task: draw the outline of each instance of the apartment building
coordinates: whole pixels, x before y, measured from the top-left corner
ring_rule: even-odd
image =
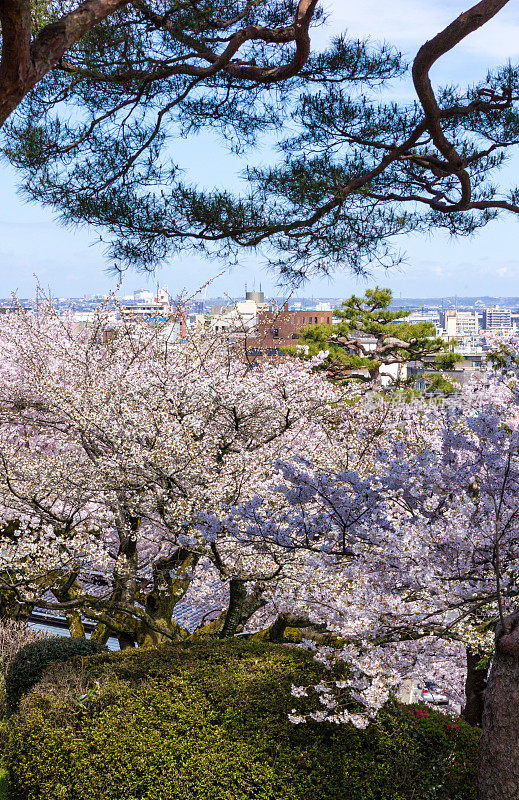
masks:
[[[174,310],[170,303],[169,292],[164,288],[157,291],[157,296],[138,302],[134,302],[130,304],[125,304],[120,306],[120,314],[123,321],[128,322],[145,322],[158,319],[163,319],[167,318],[172,314]]]
[[[266,347],[278,346],[279,347],[294,343],[299,337],[299,331],[306,326],[325,324],[332,324],[333,313],[330,309],[322,310],[289,310],[288,301],[280,308],[269,308],[258,313],[257,330],[257,339]]]
[[[244,301],[237,301],[233,305],[213,307],[211,311],[210,329],[214,332],[219,334],[235,332],[247,334],[256,328],[259,314],[268,309],[269,305],[265,301],[263,292],[251,291],[247,291],[246,296]]]
[[[511,313],[510,309],[495,307],[495,308],[485,310],[485,321],[484,326],[486,330],[510,330],[512,326]]]
[[[479,335],[480,329],[479,315],[477,311],[469,311],[445,310],[443,317],[443,326],[447,338],[476,337]]]

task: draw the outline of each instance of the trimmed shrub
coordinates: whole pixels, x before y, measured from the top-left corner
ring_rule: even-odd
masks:
[[[2,620],[0,623],[0,668],[1,674],[5,677],[10,664],[18,651],[26,644],[48,638],[45,633],[33,629],[25,622],[10,620]]]
[[[88,672],[90,688],[74,701],[59,702],[53,694],[33,693],[23,698],[19,711],[3,729],[4,758],[10,774],[12,796],[19,800],[274,800],[474,800],[475,794],[475,767],[477,732],[461,721],[422,707],[395,707],[380,714],[376,722],[362,732],[349,726],[318,723],[293,725],[286,718],[293,705],[290,685],[313,684],[324,674],[308,654],[285,646],[231,640],[218,643],[194,643],[159,649],[111,653],[86,659],[81,666]],[[58,681],[60,672],[75,668],[75,661],[52,668]]]
[[[9,800],[10,796],[9,786],[8,773],[3,767],[0,767],[0,800]]]
[[[64,661],[74,657],[90,655],[105,651],[107,647],[97,642],[80,638],[71,638],[57,637],[31,642],[20,648],[10,663],[6,676],[5,683],[7,713],[13,713],[17,708],[21,697],[30,691],[40,679],[50,663]]]

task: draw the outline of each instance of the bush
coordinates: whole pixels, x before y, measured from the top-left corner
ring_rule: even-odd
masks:
[[[5,682],[7,713],[13,713],[17,708],[21,697],[32,689],[42,676],[48,665],[53,662],[65,661],[76,656],[84,656],[106,651],[107,647],[97,642],[80,638],[69,638],[57,637],[31,642],[20,648],[12,660],[7,671]]]
[[[29,625],[25,622],[10,620],[2,620],[0,623],[0,670],[3,677],[5,677],[11,662],[19,650],[25,645],[29,643],[47,638],[46,634],[29,627]]]
[[[462,722],[422,707],[396,707],[385,711],[363,732],[349,726],[314,723],[293,726],[286,718],[293,705],[290,686],[316,683],[323,673],[307,653],[286,646],[237,641],[219,643],[200,643],[159,649],[111,653],[86,659],[81,666],[89,675],[89,689],[74,700],[60,701],[52,694],[34,693],[22,699],[19,711],[4,728],[4,758],[10,774],[12,796],[19,800],[280,800],[471,800],[475,797],[475,756],[478,733]],[[75,662],[52,668],[58,681],[62,672],[75,668]]]
[[[47,636],[45,634],[30,628],[26,622],[9,620],[4,619],[0,623],[0,719],[4,718],[7,712],[6,705],[5,682],[5,678],[10,665],[16,654],[23,646],[31,642],[40,641]],[[0,800],[3,798],[1,778],[0,779]]]
[[[8,773],[5,769],[0,767],[0,800],[9,800],[10,794],[9,788]]]

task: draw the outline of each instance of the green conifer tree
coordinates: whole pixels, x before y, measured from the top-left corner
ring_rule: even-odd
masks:
[[[363,297],[353,296],[343,302],[341,307],[333,313],[338,322],[328,325],[305,326],[301,331],[298,346],[285,348],[290,354],[305,358],[312,358],[322,352],[327,352],[327,356],[320,368],[326,370],[333,379],[340,381],[355,379],[371,383],[376,386],[381,385],[382,374],[392,365],[403,365],[411,361],[422,362],[428,356],[437,355],[431,366],[445,369],[450,368],[461,358],[458,354],[446,351],[449,344],[437,336],[434,324],[427,322],[411,323],[407,321],[410,311],[392,309],[392,291],[378,287],[368,289]]]

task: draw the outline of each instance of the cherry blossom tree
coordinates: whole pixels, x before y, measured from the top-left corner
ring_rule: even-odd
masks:
[[[496,368],[465,389],[456,405],[361,396],[356,389],[333,386],[308,363],[289,359],[252,366],[238,348],[223,338],[174,339],[169,325],[122,324],[109,338],[105,311],[79,335],[48,306],[33,314],[13,314],[0,321],[0,587],[5,612],[37,606],[65,612],[74,635],[84,635],[84,619],[96,622],[95,638],[117,635],[123,647],[202,636],[227,637],[246,630],[279,642],[288,626],[310,631],[317,657],[330,667],[330,680],[315,687],[294,687],[294,722],[304,721],[309,712],[316,720],[365,726],[406,679],[427,678],[447,684],[463,703],[463,680],[487,675],[481,661],[493,659],[483,716],[480,779],[480,800],[516,800],[518,775],[514,754],[518,713],[515,696],[519,666],[516,643],[519,518],[519,347],[512,342],[501,352]],[[346,661],[348,682],[331,668]]]
[[[289,593],[284,586],[276,598],[278,609],[288,615],[304,611],[338,636],[338,646],[321,650],[318,657],[330,666],[339,658],[348,662],[350,680],[334,679],[313,688],[319,704],[310,714],[312,718],[365,726],[407,677],[447,682],[462,703],[465,678],[473,706],[482,700],[474,690],[478,672],[481,684],[487,675],[480,662],[493,658],[484,710],[480,768],[480,798],[487,800],[517,798],[518,776],[515,757],[518,711],[515,699],[519,665],[517,656],[519,507],[518,350],[513,344],[500,356],[501,368],[467,388],[457,406],[413,403],[403,408],[400,424],[392,425],[382,447],[376,448],[368,470],[338,469],[333,464],[297,458],[279,464],[284,480],[274,482],[269,493],[234,512],[238,536],[264,537],[315,554],[309,570]],[[295,698],[309,695],[309,687],[294,687]],[[294,708],[293,721],[304,722],[305,714]]]
[[[169,325],[122,325],[107,342],[105,312],[101,312],[95,324],[78,335],[47,306],[34,315],[14,314],[0,324],[0,502],[4,521],[2,579],[3,593],[30,611],[32,605],[66,612],[73,634],[84,635],[82,619],[93,619],[99,623],[94,635],[102,639],[116,633],[122,646],[178,639],[202,627],[204,634],[228,636],[242,629],[250,617],[265,604],[265,586],[286,582],[293,555],[277,543],[240,542],[211,522],[222,505],[229,508],[256,495],[270,478],[279,457],[325,446],[338,415],[343,393],[303,366],[290,361],[254,368],[224,340],[191,337],[187,342],[172,340]]]

